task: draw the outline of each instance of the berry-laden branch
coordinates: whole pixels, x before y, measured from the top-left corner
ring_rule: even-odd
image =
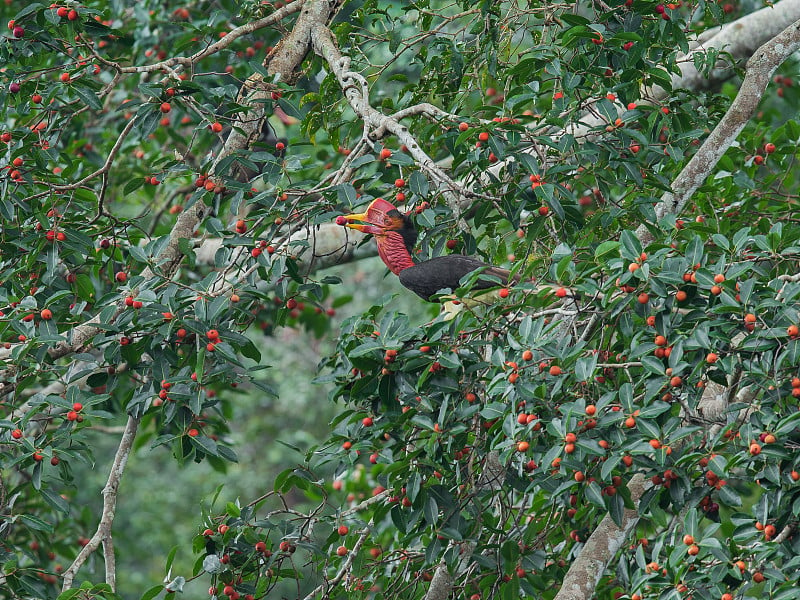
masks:
[[[672,191],[664,194],[658,204],[654,207],[657,219],[661,219],[667,215],[679,213],[692,195],[706,179],[712,170],[743,129],[755,112],[775,70],[800,47],[800,20],[793,23],[779,34],[759,48],[746,63],[746,74],[739,91],[729,109],[692,158],[672,183]],[[654,238],[645,225],[641,225],[636,234],[644,244],[651,242]]]
[[[671,90],[681,89],[698,90],[707,89],[734,76],[736,71],[731,68],[715,68],[706,77],[697,67],[694,61],[696,55],[703,55],[710,50],[728,53],[735,61],[742,61],[751,57],[757,48],[768,42],[800,17],[800,0],[782,0],[724,25],[718,28],[706,30],[693,44],[688,54],[678,56],[678,66],[681,74],[673,74],[671,78]],[[565,132],[576,137],[586,136],[593,130],[608,125],[608,119],[599,115],[585,114],[579,119],[572,122]],[[642,100],[636,104],[654,104],[665,99],[669,94],[663,87],[655,87],[651,89],[642,90]],[[564,133],[554,136],[557,140]]]
[[[346,559],[335,576],[330,580],[320,585],[309,593],[304,600],[311,600],[320,593],[327,589],[330,590],[336,587],[348,573],[353,563],[370,534],[370,527],[365,527],[359,531],[359,536],[353,548],[349,551]],[[326,593],[324,597],[329,597]]]
[[[593,597],[598,583],[606,567],[626,541],[630,532],[640,519],[636,509],[624,509],[621,526],[616,525],[608,514],[606,515],[587,540],[579,555],[571,565],[554,600],[588,600]],[[627,484],[633,502],[637,505],[645,490],[645,476],[638,472]]]
[[[295,27],[267,58],[267,70],[270,75],[278,76],[281,81],[288,82],[310,49],[310,32],[313,24],[329,20],[336,10],[324,0],[296,2],[298,8],[291,11],[303,9],[297,20]],[[266,116],[264,98],[269,92],[262,77],[258,75],[250,78],[243,87],[238,103],[251,109],[248,114],[240,113],[222,149],[216,157],[215,166],[232,153],[242,149],[257,139],[263,120]],[[169,234],[169,242],[158,257],[159,273],[154,273],[150,267],[145,268],[141,275],[146,281],[157,276],[169,279],[175,274],[183,259],[180,243],[181,239],[192,239],[194,232],[207,213],[206,205],[198,202],[179,214],[175,225]],[[78,351],[86,346],[94,336],[101,332],[99,313],[88,321],[64,333],[67,339],[49,350],[48,355],[54,360]],[[10,358],[17,343],[8,348],[0,348],[0,361]],[[265,26],[263,19],[242,27],[249,27],[238,36]],[[121,299],[109,321],[113,323],[126,307]],[[291,14],[280,9],[267,18],[266,24],[272,24],[278,13],[284,16]],[[109,164],[113,157],[109,156]]]
[[[129,417],[114,458],[107,482],[102,491],[103,501],[103,508],[101,518],[96,531],[90,540],[80,551],[71,565],[64,572],[63,577],[62,592],[71,588],[76,574],[89,557],[102,543],[106,560],[106,583],[115,589],[115,575],[114,562],[108,558],[113,556],[113,545],[111,531],[116,509],[117,493],[136,435],[140,419],[133,417]]]

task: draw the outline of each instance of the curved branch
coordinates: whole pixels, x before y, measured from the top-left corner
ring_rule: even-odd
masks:
[[[111,531],[116,509],[117,491],[127,463],[139,425],[139,419],[129,416],[126,426],[112,464],[107,482],[102,491],[103,501],[103,508],[101,518],[96,531],[90,540],[80,551],[71,565],[64,571],[62,592],[71,588],[76,574],[91,555],[103,544],[106,557],[106,582],[115,590],[115,574],[113,560],[109,562],[109,552],[113,557],[113,549]]]

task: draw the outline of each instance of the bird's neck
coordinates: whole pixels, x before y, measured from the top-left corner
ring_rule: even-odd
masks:
[[[402,235],[396,232],[391,232],[384,235],[380,236],[377,242],[380,257],[393,274],[398,274],[405,269],[415,265],[413,259]]]

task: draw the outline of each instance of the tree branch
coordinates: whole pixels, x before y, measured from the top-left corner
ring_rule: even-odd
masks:
[[[784,29],[781,33],[759,48],[748,61],[746,67],[746,74],[739,91],[730,108],[696,153],[672,183],[672,191],[664,194],[659,202],[654,208],[658,220],[669,214],[678,214],[692,195],[703,183],[731,144],[732,144],[755,112],[775,70],[800,47],[800,19]],[[651,233],[642,224],[637,232],[637,236],[646,244],[654,239]]]
[[[129,457],[139,424],[139,419],[129,416],[105,486],[102,491],[103,499],[103,511],[96,531],[90,540],[81,550],[71,565],[64,571],[62,592],[71,588],[76,574],[89,557],[95,551],[103,544],[106,557],[106,581],[114,590],[115,586],[115,576],[113,560],[109,566],[109,552],[113,557],[113,547],[111,533],[116,508],[117,492]]]
[[[592,597],[599,581],[607,566],[621,547],[625,544],[632,529],[640,521],[637,510],[624,509],[621,527],[616,525],[608,514],[606,515],[588,539],[577,558],[571,565],[554,600],[585,600]],[[643,474],[638,473],[632,477],[627,486],[633,501],[637,505],[645,490],[645,478]]]
[[[113,66],[121,73],[143,73],[160,71],[179,65],[190,66],[202,59],[218,52],[229,46],[238,38],[279,22],[286,17],[298,11],[303,7],[306,0],[296,0],[276,10],[267,16],[240,26],[227,33],[224,37],[202,50],[188,57],[175,57],[148,65],[121,67],[117,66],[113,63],[104,62]]]

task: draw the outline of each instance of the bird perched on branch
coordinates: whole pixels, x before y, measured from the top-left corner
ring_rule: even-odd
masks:
[[[417,263],[413,257],[413,248],[417,239],[417,232],[410,218],[385,199],[377,198],[370,204],[365,212],[337,217],[336,223],[375,236],[380,257],[390,270],[399,277],[401,284],[427,301],[436,301],[431,297],[446,289],[454,290],[460,287],[461,278],[481,268],[481,273],[472,286],[472,290],[482,290],[519,281],[519,277],[511,277],[509,270],[493,266],[473,257],[459,254],[445,255]]]

